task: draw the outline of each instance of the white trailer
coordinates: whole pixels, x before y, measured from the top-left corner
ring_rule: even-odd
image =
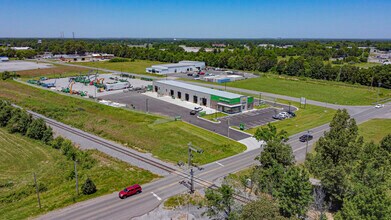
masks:
[[[104,84],[105,88],[105,90],[109,91],[113,90],[117,90],[129,88],[130,87],[130,83],[128,82],[117,82],[113,83],[106,83]]]

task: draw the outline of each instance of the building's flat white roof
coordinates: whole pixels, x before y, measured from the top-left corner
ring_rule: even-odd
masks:
[[[150,66],[153,68],[163,68],[163,69],[167,68],[182,67],[194,67],[194,64],[179,63],[176,63],[172,64],[162,64]]]
[[[201,92],[213,95],[231,99],[238,98],[242,97],[244,95],[241,95],[229,92],[223,91],[218,90],[204,87],[186,83],[181,82],[172,80],[160,80],[155,82],[159,83],[169,85],[186,89],[194,91]]]

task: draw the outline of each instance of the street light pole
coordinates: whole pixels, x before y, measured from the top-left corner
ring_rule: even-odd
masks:
[[[306,149],[305,160],[308,152],[308,140],[309,142],[308,138],[309,140],[309,135],[310,131],[308,130],[307,131],[306,145]]]
[[[228,139],[230,136],[230,121],[229,116],[227,121],[228,125]]]
[[[76,191],[77,197],[79,195],[78,182],[77,166],[76,162],[77,163],[75,159],[74,164],[75,173],[76,183]]]

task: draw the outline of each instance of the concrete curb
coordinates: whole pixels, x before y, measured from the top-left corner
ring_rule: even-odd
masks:
[[[221,123],[221,121],[217,121],[217,122],[206,119],[199,116],[196,117],[202,120],[210,122],[210,123],[219,124]]]

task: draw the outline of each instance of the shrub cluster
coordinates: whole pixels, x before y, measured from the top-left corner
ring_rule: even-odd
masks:
[[[122,58],[112,58],[114,59],[110,59],[109,62],[128,62],[129,60],[130,59]]]
[[[33,119],[31,115],[24,110],[16,107],[13,107],[10,103],[6,101],[0,100],[0,127],[6,127],[10,133],[19,133],[28,137],[36,140],[40,140],[47,144],[53,140],[53,133],[51,128],[47,125],[43,119]]]

